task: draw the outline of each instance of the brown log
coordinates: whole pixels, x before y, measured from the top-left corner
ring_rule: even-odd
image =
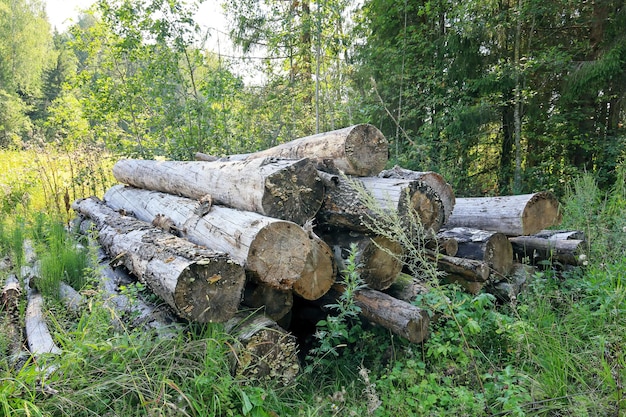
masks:
[[[579,257],[584,253],[585,247],[585,241],[574,239],[559,240],[532,236],[509,237],[516,257],[521,260],[528,258],[534,264],[540,261],[547,260],[555,260],[563,264],[572,265],[578,265],[584,260]]]
[[[278,290],[263,284],[256,284],[250,281],[246,286],[244,292],[243,304],[254,309],[259,309],[266,316],[274,321],[278,321],[285,317],[290,312],[293,305],[293,295],[292,291],[286,290]]]
[[[371,288],[380,290],[388,288],[393,282],[402,268],[403,249],[399,244],[381,236],[370,236],[353,232],[349,233],[340,233],[336,232],[320,234],[321,238],[329,245],[332,250],[340,275],[345,271],[345,262],[349,255],[351,244],[355,244],[357,251],[356,261],[361,279]]]
[[[452,215],[446,224],[447,228],[460,227],[467,227],[500,232],[510,236],[525,235],[531,235],[543,229],[560,223],[561,215],[558,202],[552,193],[546,192],[537,192],[539,193],[511,196],[464,198],[457,198]]]
[[[258,213],[271,217],[289,220],[301,225],[306,221],[314,217],[323,202],[324,187],[312,162],[306,159],[294,160],[254,159],[247,161],[220,162],[131,160],[119,160],[113,168],[113,173],[118,181],[140,188],[164,192],[200,200],[210,196],[213,203]]]
[[[513,249],[506,235],[502,233],[475,229],[463,227],[456,227],[439,232],[437,237],[443,239],[454,239],[458,244],[458,249],[455,257],[472,259],[484,261],[494,270],[498,273],[504,275],[509,273],[513,263]]]
[[[295,337],[278,326],[276,322],[261,314],[248,311],[242,311],[225,323],[225,330],[237,340],[234,351],[235,357],[233,361],[233,375],[243,377],[247,380],[276,382],[285,385],[291,384],[299,372],[300,367],[297,355],[297,343]]]
[[[323,171],[335,173],[342,172],[347,175],[364,176],[370,176],[378,174],[385,166],[388,160],[388,141],[376,127],[368,124],[361,124],[301,138],[261,151],[249,154],[230,156],[221,160],[247,160],[258,158],[274,157],[290,159],[308,158],[315,162],[318,168]]]
[[[444,238],[437,236],[434,238],[430,238],[425,241],[425,247],[431,251],[439,253],[450,256],[456,256],[459,247],[456,239],[450,238]]]
[[[430,291],[430,287],[422,281],[408,274],[401,272],[398,275],[391,286],[387,289],[384,292],[397,299],[411,303],[420,295],[428,293]]]
[[[465,276],[462,276],[454,274],[447,274],[441,278],[442,283],[447,284],[457,284],[463,288],[467,292],[471,294],[477,294],[481,292],[485,285],[485,282],[480,282],[467,280]]]
[[[361,289],[354,292],[354,300],[356,304],[361,310],[361,315],[370,321],[386,328],[395,334],[403,337],[414,343],[419,343],[426,339],[428,335],[428,328],[430,321],[427,311],[401,300],[395,298],[382,292],[370,289]],[[343,286],[337,284],[332,288],[341,293],[343,290]]]
[[[437,262],[437,268],[451,275],[461,277],[467,281],[474,282],[486,282],[490,274],[490,269],[486,262],[464,258],[454,257],[439,254],[427,253],[427,256],[431,259]]]
[[[304,269],[300,278],[293,284],[293,292],[305,299],[309,300],[313,300],[317,299],[326,293],[332,286],[335,282],[337,274],[337,267],[332,250],[328,245],[311,230],[313,226],[305,225],[305,229],[309,235],[311,246]]]
[[[343,228],[360,232],[371,232],[371,223],[380,222],[382,218],[376,212],[375,208],[367,205],[375,204],[384,212],[383,217],[389,217],[388,213],[397,216],[407,230],[412,230],[411,224],[414,218],[418,218],[425,230],[431,229],[436,232],[442,225],[444,214],[440,199],[431,187],[420,181],[369,177],[355,178],[337,177],[337,187],[327,187],[325,198],[316,218],[319,225],[326,228],[332,227]],[[373,197],[373,201],[369,204],[364,193],[368,193]],[[382,224],[389,223],[382,219]]]
[[[93,219],[98,229],[98,238],[100,243],[114,260],[118,260],[143,281],[179,315],[186,319],[201,322],[224,322],[235,314],[239,305],[245,281],[244,268],[225,254],[207,249],[172,235],[134,218],[121,215],[94,198],[75,201],[73,205],[74,210]]]
[[[430,171],[422,172],[409,170],[396,165],[391,169],[382,171],[378,176],[382,178],[388,178],[417,180],[421,181],[431,187],[439,197],[442,203],[444,210],[444,215],[443,224],[445,224],[451,215],[455,205],[455,194],[450,184],[446,182],[444,178],[438,173]]]
[[[183,237],[190,241],[228,254],[236,261],[242,264],[255,279],[277,289],[290,290],[309,268],[316,268],[308,264],[311,260],[309,254],[312,249],[311,240],[303,228],[292,222],[268,217],[255,213],[214,205],[209,212],[201,215],[197,214],[198,201],[168,194],[122,186],[114,186],[105,193],[105,201],[111,207],[131,212],[140,220],[151,221],[161,214],[166,216]]]

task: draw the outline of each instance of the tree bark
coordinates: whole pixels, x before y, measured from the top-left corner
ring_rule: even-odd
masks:
[[[0,310],[4,312],[0,321],[7,344],[7,348],[6,352],[0,352],[0,354],[6,354],[12,367],[24,353],[22,349],[23,333],[19,315],[19,303],[22,293],[21,287],[17,278],[14,274],[10,274],[5,281],[0,298]]]
[[[454,276],[458,276],[468,281],[477,282],[484,282],[488,280],[490,273],[489,266],[483,261],[454,257],[438,254],[428,253],[427,256],[431,259],[437,262],[438,269]]]
[[[33,356],[37,356],[48,353],[56,354],[60,354],[61,350],[54,342],[46,324],[43,311],[43,297],[36,289],[29,289],[27,298],[28,300],[25,316],[25,327],[29,350]]]
[[[388,329],[395,334],[403,337],[414,343],[419,343],[426,339],[428,335],[428,328],[430,319],[426,311],[404,301],[396,299],[389,295],[372,289],[361,289],[354,292],[354,300],[356,304],[361,310],[361,315],[370,321]],[[335,285],[334,288],[339,292],[343,291],[342,285]]]
[[[221,162],[130,160],[119,160],[113,168],[113,173],[118,181],[140,188],[164,192],[200,200],[206,199],[208,195],[213,203],[259,213],[271,217],[289,220],[301,225],[306,221],[314,217],[322,203],[325,188],[318,176],[314,164],[307,159],[293,160],[279,160],[267,158],[244,161]]]
[[[432,188],[439,197],[442,203],[444,211],[444,217],[441,223],[445,224],[451,215],[455,205],[455,195],[451,185],[439,174],[431,171],[421,172],[409,170],[396,165],[391,169],[382,171],[378,176],[382,178],[390,178],[412,180],[416,180],[421,181]]]
[[[172,235],[131,217],[121,215],[94,198],[75,201],[73,207],[76,211],[93,219],[98,229],[98,238],[101,244],[113,259],[121,262],[148,286],[183,318],[200,322],[224,322],[235,314],[239,305],[245,281],[245,274],[242,267],[225,254],[213,251]]]
[[[533,265],[540,261],[549,260],[555,260],[561,263],[571,265],[577,265],[581,263],[580,255],[584,253],[585,245],[585,241],[576,239],[567,239],[563,240],[559,239],[541,238],[533,236],[521,236],[509,238],[516,256],[521,260],[528,258]]]
[[[371,224],[376,223],[384,225],[388,224],[386,217],[392,218],[396,216],[407,230],[414,230],[412,218],[418,218],[424,230],[430,230],[437,231],[441,227],[444,216],[441,201],[432,188],[421,181],[371,177],[353,178],[337,177],[337,187],[327,187],[325,198],[316,218],[321,227],[337,227],[362,232],[371,232]],[[376,205],[386,213],[381,216],[375,213],[376,207],[368,207],[367,199],[364,193],[368,193],[374,198],[372,204]]]
[[[355,261],[358,266],[357,270],[361,278],[370,288],[380,290],[388,288],[394,281],[397,275],[401,272],[402,264],[403,249],[399,244],[381,236],[371,236],[355,233],[330,233],[321,235],[322,239],[329,245],[332,250],[339,272],[343,273],[345,269],[345,262],[348,258],[352,244],[356,244],[357,254]]]
[[[513,249],[506,235],[502,233],[475,229],[463,227],[457,227],[438,232],[438,238],[447,239],[454,239],[458,244],[458,249],[455,257],[472,259],[484,261],[493,269],[500,274],[505,275],[509,273],[513,263]]]
[[[525,235],[531,235],[543,229],[560,223],[561,215],[558,202],[552,193],[546,192],[540,192],[534,194],[494,197],[457,198],[454,210],[446,226],[450,228],[457,227],[467,227],[485,230],[500,232],[510,236]]]
[[[317,269],[315,265],[308,265],[311,261],[309,254],[312,249],[312,244],[306,232],[295,223],[268,217],[255,213],[214,205],[209,212],[197,214],[198,201],[163,193],[121,186],[114,186],[105,193],[105,201],[111,207],[131,212],[139,219],[145,221],[152,221],[160,214],[169,219],[182,236],[194,243],[229,254],[235,261],[240,263],[260,282],[280,290],[290,290],[309,268]]]
[[[334,173],[342,172],[347,175],[361,176],[365,177],[376,175],[384,168],[388,160],[388,141],[376,127],[368,124],[360,124],[329,132],[322,133],[297,139],[262,151],[243,155],[234,155],[221,160],[236,160],[275,157],[290,159],[308,158],[315,162],[318,168],[323,171]]]
[[[225,330],[237,340],[234,353],[236,356],[233,361],[233,375],[243,377],[249,380],[264,381],[268,380],[286,385],[291,384],[299,372],[300,368],[297,355],[297,343],[295,337],[278,326],[276,322],[261,314],[248,311],[242,311],[225,323]]]

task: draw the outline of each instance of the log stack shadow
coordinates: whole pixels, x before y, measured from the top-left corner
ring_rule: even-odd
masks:
[[[377,216],[393,215],[407,231],[412,229],[409,223],[417,218],[428,239],[418,237],[426,254],[445,274],[444,281],[458,283],[469,292],[494,291],[502,299],[512,299],[523,286],[520,263],[536,264],[542,260],[576,264],[581,247],[564,235],[543,237],[535,234],[560,222],[558,201],[547,191],[527,195],[468,199],[456,198],[451,186],[438,173],[413,171],[399,167],[383,170],[388,161],[388,143],[380,131],[372,125],[360,125],[299,139],[255,153],[217,158],[202,154],[197,162],[120,160],[112,170],[119,183],[106,192],[102,202],[94,197],[74,202],[74,210],[95,223],[100,244],[111,258],[116,258],[166,302],[181,319],[203,322],[223,322],[238,335],[245,334],[240,345],[249,357],[263,358],[251,370],[235,370],[241,374],[255,373],[281,374],[284,383],[293,378],[298,370],[293,334],[312,326],[301,315],[306,310],[311,323],[326,314],[318,305],[341,294],[341,275],[349,247],[358,246],[359,271],[368,287],[354,294],[365,321],[381,326],[417,344],[428,336],[429,315],[415,303],[415,295],[428,290],[428,284],[407,275],[402,263],[405,247],[371,231],[368,222],[377,222]],[[360,189],[368,193],[383,210],[374,212],[364,201]],[[273,349],[255,353],[244,346],[256,346],[261,339]],[[286,365],[279,370],[274,364],[281,361]],[[258,330],[251,336],[248,327]]]

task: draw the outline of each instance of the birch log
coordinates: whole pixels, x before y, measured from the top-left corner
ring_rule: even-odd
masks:
[[[301,138],[261,151],[243,155],[234,155],[223,159],[239,160],[272,157],[291,159],[308,158],[315,162],[319,170],[335,173],[342,172],[347,175],[364,176],[370,176],[378,174],[385,166],[388,160],[388,142],[380,130],[369,124],[359,124],[353,126]]]
[[[500,274],[505,275],[510,272],[513,262],[513,251],[512,246],[505,234],[499,232],[487,231],[463,227],[457,227],[445,230],[438,233],[437,237],[441,239],[454,239],[458,244],[457,252],[455,256],[459,257],[484,261],[495,271]]]
[[[500,232],[510,236],[525,235],[531,235],[543,229],[561,223],[561,214],[559,210],[559,204],[554,195],[548,192],[540,192],[532,194],[494,197],[457,198],[452,215],[446,224],[447,228],[464,227]]]
[[[144,282],[180,316],[186,319],[201,322],[224,322],[235,314],[239,305],[245,281],[245,274],[242,267],[225,254],[204,248],[160,230],[147,223],[131,217],[121,215],[94,198],[75,201],[73,207],[76,211],[91,218],[98,228],[98,238],[101,244],[113,259],[121,262],[140,279]]]
[[[267,158],[244,161],[221,162],[132,160],[119,160],[113,168],[114,177],[119,181],[140,188],[164,192],[200,200],[210,197],[213,203],[258,213],[271,217],[289,220],[301,225],[307,220],[314,217],[322,203],[324,188],[313,163],[307,159],[291,160],[279,160]]]
[[[123,186],[114,186],[107,191],[104,197],[107,205],[117,210],[122,209],[133,213],[139,219],[148,222],[152,221],[159,215],[164,215],[170,220],[181,235],[190,241],[229,254],[235,261],[240,263],[260,282],[280,290],[290,290],[309,266],[309,253],[312,249],[312,244],[306,232],[295,223],[268,217],[255,213],[214,205],[209,212],[202,215],[197,214],[198,201],[163,193]]]
[[[444,216],[443,223],[445,224],[451,215],[455,205],[455,194],[450,184],[446,182],[444,178],[438,173],[430,171],[422,172],[409,170],[396,165],[391,169],[382,171],[378,176],[382,178],[388,178],[417,180],[421,181],[431,187],[439,197],[442,203],[444,210]]]
[[[323,203],[316,218],[319,226],[327,228],[331,227],[348,229],[359,232],[371,232],[371,225],[376,222],[384,227],[390,227],[388,218],[396,217],[408,231],[415,229],[411,224],[416,217],[426,231],[430,229],[436,232],[441,227],[444,216],[441,201],[432,188],[421,181],[370,177],[356,178],[336,177],[337,187],[327,187]]]

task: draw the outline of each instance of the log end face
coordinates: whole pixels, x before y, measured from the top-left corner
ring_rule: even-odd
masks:
[[[367,247],[361,257],[365,261],[363,265],[359,270],[362,278],[370,289],[383,290],[388,288],[392,285],[402,268],[402,263],[400,259],[404,253],[401,244],[380,236],[372,238],[373,243]]]
[[[411,210],[416,214],[425,230],[431,230],[435,233],[439,231],[445,220],[445,212],[441,200],[431,187],[425,184],[415,181],[407,191],[410,192],[409,207],[406,207],[407,198],[402,198],[399,209],[399,213],[405,213]]]
[[[312,239],[312,248],[307,258],[307,264],[303,273],[300,279],[294,283],[293,288],[294,293],[307,300],[317,300],[329,291],[332,286],[335,282],[337,270],[332,251],[326,243],[320,240]]]
[[[224,322],[236,315],[243,292],[245,281],[245,273],[242,266],[225,256],[216,258],[197,261],[189,266],[180,277],[176,286],[174,294],[174,299],[178,312],[183,318],[201,323],[214,322]]]
[[[508,275],[510,273],[513,263],[513,249],[511,243],[505,234],[501,233],[494,233],[486,244],[484,261],[488,263],[494,270],[504,275]]]
[[[291,221],[297,224],[301,225],[315,216],[323,203],[325,187],[318,174],[315,164],[308,159],[303,159],[291,165],[288,169],[279,171],[265,179],[265,190],[262,201],[263,213],[270,217]]]
[[[428,337],[430,320],[428,313],[424,310],[419,309],[419,313],[417,311],[413,318],[410,319],[406,327],[406,336],[408,340],[414,343],[420,343]]]
[[[345,143],[345,154],[351,166],[350,172],[343,167],[338,167],[343,169],[346,174],[360,176],[375,176],[383,170],[388,160],[388,142],[382,132],[374,126],[369,124],[361,124],[353,127],[347,137]]]
[[[540,192],[533,195],[524,208],[522,216],[522,235],[532,235],[552,226],[558,225],[562,220],[562,214],[559,208],[559,203],[555,196],[549,192]]]

